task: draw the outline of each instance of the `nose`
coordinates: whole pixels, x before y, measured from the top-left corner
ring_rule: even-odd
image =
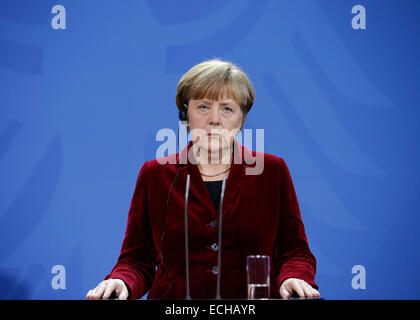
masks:
[[[220,117],[219,108],[215,107],[217,108],[212,108],[212,109],[209,116],[210,125],[215,126],[219,126],[221,122]]]

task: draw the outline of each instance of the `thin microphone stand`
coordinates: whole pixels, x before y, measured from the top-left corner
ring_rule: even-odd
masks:
[[[220,285],[221,265],[221,261],[222,241],[222,222],[223,202],[225,189],[226,181],[226,175],[223,179],[222,186],[220,203],[219,208],[219,220],[218,241],[218,265],[217,286],[217,290],[215,299],[219,300],[221,299],[220,292]]]
[[[187,289],[186,296],[185,300],[191,300],[190,292],[189,273],[189,252],[188,247],[189,249],[188,240],[188,216],[187,212],[188,212],[187,208],[188,204],[188,200],[190,184],[190,175],[187,175],[186,187],[185,200],[184,216],[185,228],[185,248],[186,268],[186,285]]]

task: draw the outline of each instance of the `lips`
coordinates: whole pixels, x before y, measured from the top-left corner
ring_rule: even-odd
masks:
[[[212,132],[208,132],[207,135],[210,136],[221,136],[222,134],[216,131],[210,131]]]
[[[207,134],[207,137],[210,139],[219,139],[219,141],[222,136],[221,134]]]

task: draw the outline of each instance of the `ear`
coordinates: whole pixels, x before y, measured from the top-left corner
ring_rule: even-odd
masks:
[[[242,131],[246,118],[246,116],[244,113],[243,117],[240,129],[240,131]]]
[[[186,109],[185,115],[186,115],[187,126],[188,126],[189,118],[188,119],[188,114],[189,108],[187,104],[184,104],[184,105]]]

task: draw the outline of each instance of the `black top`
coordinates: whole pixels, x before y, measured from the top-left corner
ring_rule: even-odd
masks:
[[[217,181],[204,181],[209,192],[211,198],[215,207],[216,211],[218,211],[219,203],[220,203],[221,189],[223,180],[219,180]]]

